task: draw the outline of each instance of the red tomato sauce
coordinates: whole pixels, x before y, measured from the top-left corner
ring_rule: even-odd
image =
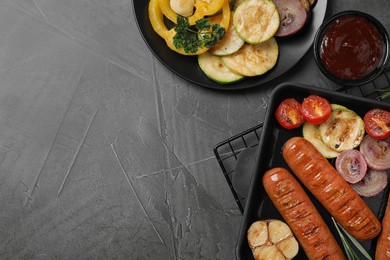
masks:
[[[330,24],[321,43],[320,53],[323,64],[336,77],[349,80],[358,80],[370,74],[377,66],[381,59],[383,54],[384,42],[377,28],[369,21],[361,17],[349,16],[341,17]]]

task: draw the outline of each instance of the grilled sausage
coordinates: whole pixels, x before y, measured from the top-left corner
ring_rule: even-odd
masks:
[[[390,198],[389,196],[387,203],[385,214],[382,221],[382,230],[380,234],[378,239],[377,244],[375,259],[378,260],[385,260],[385,259],[389,260],[390,258]]]
[[[273,203],[292,230],[309,259],[330,259],[334,260],[341,259],[345,259],[341,250],[327,225],[302,187],[290,172],[283,168],[274,168],[267,171],[263,176],[263,185],[268,195]]]
[[[285,143],[282,152],[284,158],[290,168],[307,188],[327,210],[344,228],[348,232],[357,239],[364,240],[374,239],[380,232],[381,228],[381,224],[375,215],[362,199],[350,186],[324,156],[307,140],[301,137],[293,137]]]

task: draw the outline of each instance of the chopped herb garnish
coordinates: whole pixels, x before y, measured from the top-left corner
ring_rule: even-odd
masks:
[[[173,37],[173,41],[174,45],[177,49],[183,48],[186,53],[193,53],[197,52],[198,48],[203,47],[210,48],[215,45],[218,41],[224,37],[226,30],[218,24],[211,25],[209,20],[205,18],[199,19],[196,21],[195,26],[190,26],[189,22],[187,17],[177,16],[177,24],[174,25],[174,30],[176,31],[176,35]]]

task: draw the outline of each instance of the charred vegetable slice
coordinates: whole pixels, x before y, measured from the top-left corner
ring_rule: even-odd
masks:
[[[262,43],[255,45],[250,44],[246,44],[239,50],[231,55],[223,56],[222,60],[227,67],[231,70],[239,74],[246,76],[254,76],[261,75],[272,69],[275,65],[278,59],[279,51],[278,43],[274,37]]]
[[[339,104],[331,104],[331,106],[332,110],[341,109],[348,109],[346,107]]]
[[[312,94],[305,98],[302,102],[302,113],[306,121],[307,121],[313,124],[320,124],[326,121],[329,117],[331,113],[332,109],[332,108],[328,100],[320,96]]]
[[[382,109],[376,108],[374,108],[366,113],[363,119],[365,123],[365,128],[368,134],[375,138],[376,139],[384,139],[388,137],[390,137],[390,112]]]
[[[351,186],[360,196],[365,197],[371,197],[376,195],[383,191],[387,185],[388,181],[388,179],[386,171],[379,171],[371,169],[369,169],[363,179],[357,183],[353,184],[351,184]]]
[[[280,21],[278,11],[275,4],[272,0],[246,0],[239,5],[236,9],[233,19],[233,23],[236,30],[239,36],[245,41],[251,44],[258,44],[267,40],[274,36],[279,27]]]
[[[319,125],[315,125],[308,122],[305,122],[302,127],[303,137],[311,142],[323,156],[330,159],[331,158],[336,158],[339,154],[340,152],[330,148],[326,145],[325,145],[320,136],[319,129]]]
[[[346,150],[342,152],[337,156],[335,164],[337,170],[346,181],[350,183],[356,183],[363,179],[366,173],[367,169],[367,164],[363,155],[357,150],[353,149],[354,150]]]
[[[359,146],[364,136],[365,131],[363,119],[357,114],[353,111],[344,107],[340,106],[336,106],[336,109],[333,109],[331,114],[329,118],[323,123],[319,127],[320,135],[323,142],[330,148],[340,152],[346,150],[354,149]]]
[[[236,82],[243,79],[244,76],[233,72],[227,67],[223,64],[221,57],[213,55],[208,52],[198,55],[198,63],[200,67],[207,77],[217,82],[224,84]]]
[[[243,39],[238,35],[232,23],[230,23],[230,24],[226,31],[225,36],[212,47],[209,51],[210,53],[214,55],[223,56],[228,55],[234,53],[240,49],[244,44],[245,43]],[[210,18],[210,24],[219,23],[222,18],[222,15],[217,15],[217,16]],[[233,10],[231,13],[231,21],[234,14]]]
[[[300,0],[274,0],[274,2],[277,7],[280,19],[280,26],[274,36],[288,36],[296,33],[301,30],[306,23],[307,19],[307,12],[310,8],[309,4],[306,0],[301,2]],[[306,2],[306,6],[302,5]]]
[[[292,98],[287,98],[282,101],[277,108],[275,112],[275,116],[279,124],[283,127],[287,129],[294,129],[299,127],[304,123],[304,119],[302,114],[301,111],[301,105],[296,99]]]
[[[253,223],[248,230],[247,235],[248,242],[253,254],[256,259],[291,259],[296,256],[299,250],[299,245],[292,232],[289,226],[284,222],[280,220],[260,220]]]
[[[245,1],[246,0],[230,0],[231,9],[233,10],[237,10],[236,9],[241,3]]]
[[[360,148],[359,146],[360,151],[365,157],[368,166],[373,169],[378,170],[386,170],[390,168],[390,137],[382,140],[378,140],[369,135],[366,135],[361,143]]]

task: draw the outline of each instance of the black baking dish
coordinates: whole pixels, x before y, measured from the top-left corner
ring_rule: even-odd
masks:
[[[290,138],[294,136],[302,136],[301,127],[294,130],[287,130],[281,127],[276,120],[274,114],[277,107],[283,99],[292,97],[301,102],[306,97],[311,94],[316,94],[328,99],[332,103],[339,104],[351,109],[363,117],[366,112],[373,108],[381,108],[390,111],[390,104],[374,100],[354,96],[295,83],[283,83],[275,88],[271,96],[263,127],[263,131],[260,139],[249,191],[238,238],[236,249],[236,255],[237,259],[253,259],[252,254],[247,242],[246,233],[250,225],[255,221],[261,219],[282,219],[282,218],[266,194],[262,185],[261,179],[263,174],[270,168],[278,166],[288,168],[281,155],[281,149],[284,143]],[[388,188],[373,198],[363,198],[380,220],[383,216],[387,200]],[[314,203],[338,241],[341,248],[343,248],[337,232],[329,215],[323,207],[308,193]],[[371,241],[365,241],[361,243],[373,257],[375,250],[375,240]],[[308,259],[301,248],[296,259]]]

